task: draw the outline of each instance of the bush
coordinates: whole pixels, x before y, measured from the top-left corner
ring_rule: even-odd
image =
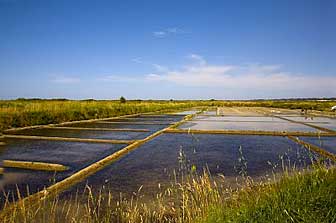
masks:
[[[120,103],[126,103],[126,99],[122,96],[120,98]]]

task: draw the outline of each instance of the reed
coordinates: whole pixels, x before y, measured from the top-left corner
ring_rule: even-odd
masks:
[[[37,200],[34,207],[18,206],[8,215],[2,217],[2,222],[86,222],[90,223],[97,222],[136,223],[149,222],[185,222],[189,223],[228,222],[333,222],[336,216],[335,210],[336,206],[335,202],[336,196],[336,169],[332,166],[315,165],[311,168],[300,171],[296,170],[291,172],[287,171],[282,177],[276,178],[272,181],[256,182],[248,177],[243,178],[238,187],[228,187],[224,176],[215,179],[206,172],[199,176],[185,178],[184,182],[175,182],[165,189],[161,189],[158,184],[159,191],[149,203],[143,199],[141,188],[136,192],[132,198],[127,199],[120,195],[116,196],[107,189],[100,189],[96,192],[88,185],[82,195],[77,193],[73,198],[61,199],[57,197]]]

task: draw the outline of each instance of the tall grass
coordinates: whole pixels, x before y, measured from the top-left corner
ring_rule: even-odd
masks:
[[[120,103],[120,101],[108,101],[86,100],[82,101],[60,100],[24,100],[20,100],[0,101],[0,131],[12,127],[20,127],[36,125],[56,123],[79,120],[117,116],[129,114],[167,110],[186,109],[197,106],[225,106],[230,107],[234,106],[261,107],[287,108],[292,109],[312,109],[322,111],[329,111],[332,106],[336,103],[335,101],[298,100],[284,100],[236,101],[219,101],[215,100],[201,101],[154,101],[150,100],[146,101],[137,100]]]
[[[153,199],[149,202],[141,197],[141,189],[130,199],[126,199],[121,196],[116,199],[115,195],[106,189],[101,189],[98,193],[94,193],[92,188],[87,186],[84,193],[68,199],[61,199],[57,197],[40,200],[32,206],[17,206],[5,215],[2,215],[6,209],[0,214],[2,222],[103,222],[133,223],[142,222],[197,222],[201,223],[224,222],[335,222],[336,218],[336,170],[334,166],[313,165],[312,169],[307,169],[300,171],[287,172],[275,181],[255,182],[250,177],[244,177],[239,187],[229,187],[224,176],[213,178],[206,172],[199,176],[194,175],[185,179],[183,183],[179,182],[172,183],[170,187],[163,189],[158,185],[159,191]]]
[[[232,222],[323,222],[336,222],[336,173],[334,168],[328,169],[319,167],[310,172],[298,172],[291,176],[286,175],[278,182],[273,184],[247,187],[240,191],[235,193],[228,202],[217,203],[210,206],[206,215],[198,219],[199,223]]]
[[[110,117],[130,114],[150,112],[164,110],[186,109],[197,105],[197,103],[187,102],[171,102],[149,101],[133,101],[125,103],[121,103],[118,101],[60,101],[38,100],[28,101],[24,100],[20,101],[0,101],[0,130],[12,127],[18,127],[56,123],[79,120]]]

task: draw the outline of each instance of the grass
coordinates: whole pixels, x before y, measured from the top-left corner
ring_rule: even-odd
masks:
[[[335,169],[317,168],[311,172],[301,173],[296,173],[292,176],[284,176],[279,182],[263,186],[254,186],[246,188],[233,196],[229,202],[224,202],[220,204],[216,204],[210,207],[207,214],[199,220],[200,223],[229,222],[336,222],[336,174]]]
[[[51,199],[39,200],[33,207],[23,206],[13,209],[2,222],[118,222],[122,223],[151,222],[196,222],[200,223],[227,222],[335,222],[336,218],[336,171],[334,167],[318,165],[303,171],[288,172],[276,181],[261,182],[257,183],[246,177],[243,186],[235,189],[227,187],[224,177],[215,180],[206,173],[200,176],[195,176],[181,183],[174,183],[165,190],[161,190],[150,202],[142,200],[140,189],[129,201],[121,197],[116,200],[110,192],[102,189],[94,193],[92,188],[88,187],[83,195],[68,199],[60,199],[56,197]]]
[[[158,111],[162,110],[169,111],[180,109],[186,109],[198,106],[223,106],[268,107],[280,108],[299,109],[311,109],[321,111],[330,111],[330,108],[336,104],[335,100],[322,101],[314,100],[270,100],[248,101],[220,101],[214,100],[200,101],[156,101],[150,100],[144,101],[138,100],[128,101],[124,103],[113,100],[84,100],[80,101],[66,100],[61,100],[19,99],[17,100],[4,100],[0,101],[0,131],[6,129],[13,127],[20,127],[36,125],[53,124],[64,122],[98,118],[103,118],[123,115]]]
[[[130,114],[151,112],[163,110],[171,110],[184,109],[196,106],[196,103],[176,102],[144,101],[134,101],[125,103],[121,103],[118,101],[67,101],[45,100],[20,100],[16,101],[0,101],[0,130],[7,129],[13,127],[21,127],[35,125],[39,125],[81,120],[103,118]]]

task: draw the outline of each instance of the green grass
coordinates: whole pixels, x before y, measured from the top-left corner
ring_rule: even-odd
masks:
[[[331,100],[327,101],[305,100],[274,100],[246,101],[220,101],[216,100],[198,101],[155,101],[151,100],[143,101],[139,100],[127,101],[121,104],[119,100],[104,101],[92,100],[73,101],[71,100],[21,100],[0,100],[0,131],[6,129],[13,127],[22,127],[26,126],[61,123],[61,122],[83,120],[87,119],[102,118],[138,113],[151,112],[162,110],[169,110],[186,109],[197,106],[226,106],[230,107],[235,106],[258,107],[288,108],[291,109],[312,109],[322,111],[329,111],[331,107],[335,105],[336,102]]]
[[[200,223],[231,222],[313,222],[336,222],[336,173],[334,168],[329,170],[322,168],[318,168],[313,171],[305,174],[301,174],[297,173],[290,177],[285,175],[278,183],[264,186],[248,188],[240,192],[228,202],[210,207],[208,212],[203,218],[199,220]]]
[[[197,105],[196,103],[184,102],[171,102],[149,101],[132,101],[125,103],[121,103],[118,101],[67,101],[45,100],[19,100],[17,101],[0,101],[0,130],[7,129],[13,127],[19,127],[57,123],[81,120],[102,118],[118,116],[130,114],[150,112],[165,110],[165,111],[169,110],[186,109]]]
[[[150,200],[143,201],[139,195],[130,200],[121,199],[116,202],[113,198],[112,194],[100,189],[98,194],[93,192],[94,188],[87,188],[86,193],[80,197],[62,200],[55,198],[38,201],[33,207],[21,206],[7,212],[7,217],[0,220],[5,222],[104,222],[136,223],[141,222],[185,222],[194,223],[239,222],[336,222],[336,172],[334,167],[316,166],[312,169],[307,169],[301,172],[296,171],[286,174],[274,181],[263,183],[256,183],[247,178],[245,184],[238,189],[228,188],[225,184],[225,179],[215,181],[206,174],[192,179],[181,184],[173,184],[165,190],[161,190]]]

